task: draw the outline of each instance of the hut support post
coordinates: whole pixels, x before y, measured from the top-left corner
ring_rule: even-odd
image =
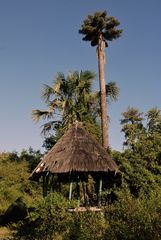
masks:
[[[80,207],[80,179],[78,175],[77,180],[77,206]]]
[[[100,179],[99,186],[99,190],[98,201],[98,205],[101,206],[101,202],[102,188],[102,176]]]
[[[73,199],[72,198],[72,190],[73,182],[71,180],[70,184],[69,195],[69,200]]]
[[[43,175],[43,197],[46,197],[47,195],[48,188],[49,176],[49,172],[47,172],[47,173]]]
[[[45,197],[45,175],[43,175],[43,197]]]

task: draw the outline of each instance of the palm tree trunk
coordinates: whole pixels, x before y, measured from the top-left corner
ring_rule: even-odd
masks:
[[[105,63],[105,42],[103,39],[102,34],[99,39],[98,48],[98,60],[99,78],[100,89],[101,97],[101,120],[102,138],[102,146],[106,149],[107,149],[109,145],[108,136],[108,129],[107,112],[106,96],[106,92],[105,75],[104,67]]]

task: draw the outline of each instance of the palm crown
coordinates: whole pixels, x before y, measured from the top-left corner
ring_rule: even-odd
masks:
[[[77,70],[69,73],[66,78],[63,73],[59,72],[56,77],[52,86],[44,85],[42,96],[45,101],[47,105],[47,110],[33,110],[32,114],[33,120],[38,121],[41,119],[49,120],[44,126],[44,133],[54,129],[55,124],[61,123],[63,126],[68,128],[73,122],[77,121],[82,122],[86,124],[90,122],[96,123],[96,119],[100,116],[100,96],[99,98],[100,92],[98,91],[92,91],[92,84],[96,76],[94,72],[88,71],[81,71],[80,74]],[[115,82],[110,82],[106,87],[106,92],[110,98],[107,100],[117,100],[119,93],[119,89]]]
[[[51,130],[51,126],[61,122],[63,125],[68,127],[71,124],[76,121],[82,122],[87,121],[93,121],[96,115],[98,115],[99,103],[97,95],[97,92],[92,92],[92,83],[95,78],[95,73],[90,71],[81,71],[80,74],[78,71],[71,72],[65,77],[63,73],[59,72],[56,77],[52,86],[44,85],[42,96],[45,101],[47,105],[48,109],[44,111],[40,110],[33,110],[32,114],[33,120],[38,121],[42,119],[52,120],[44,125],[44,130]]]
[[[92,42],[91,43],[91,46],[95,46],[98,45],[99,40],[100,36],[102,36],[105,42],[105,46],[107,47],[108,45],[107,41],[111,41],[114,39],[116,39],[121,36],[122,30],[117,29],[117,26],[121,24],[120,23],[115,17],[112,17],[108,16],[106,11],[102,11],[104,12],[97,12],[93,15],[88,15],[87,19],[85,19],[79,31],[79,33],[85,35],[83,38],[83,40]]]

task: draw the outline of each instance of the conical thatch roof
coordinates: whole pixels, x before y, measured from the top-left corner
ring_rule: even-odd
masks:
[[[53,147],[38,165],[33,172],[29,178],[34,180],[39,178],[43,172],[58,173],[82,172],[104,172],[113,171],[117,172],[118,168],[115,163],[106,151],[82,126],[75,124],[61,137],[61,138]]]

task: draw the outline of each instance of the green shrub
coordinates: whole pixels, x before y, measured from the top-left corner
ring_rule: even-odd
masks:
[[[70,212],[68,211],[69,203],[65,198],[60,195],[56,193],[55,193],[48,195],[45,199],[41,198],[35,205],[32,211],[26,219],[18,224],[17,227],[17,232],[14,237],[14,239],[29,240],[33,240],[31,239],[38,240],[46,240],[59,239],[57,238],[61,236],[61,237],[68,236],[69,231],[69,227],[72,221],[72,216]]]
[[[3,214],[10,204],[12,204],[18,197],[23,196],[24,199],[26,203],[32,203],[36,197],[39,197],[41,193],[40,187],[35,183],[29,181],[28,179],[29,175],[28,168],[28,163],[25,161],[17,161],[16,153],[0,153],[0,206],[0,214]]]
[[[74,223],[70,230],[71,232],[70,239],[73,240],[101,240],[105,239],[105,234],[108,227],[108,225],[106,221],[105,222],[104,213],[102,212],[97,212],[88,211],[84,212],[80,212],[74,213],[73,217],[74,219]]]
[[[120,194],[119,199],[115,204],[109,205],[106,209],[106,218],[109,222],[110,227],[107,230],[107,235],[109,240],[118,240],[122,239],[126,240],[132,240],[136,239],[143,240],[161,240],[161,200],[160,202],[161,196],[161,189],[160,192],[152,192],[147,199],[145,195],[137,198],[132,197],[129,192],[125,192]]]

